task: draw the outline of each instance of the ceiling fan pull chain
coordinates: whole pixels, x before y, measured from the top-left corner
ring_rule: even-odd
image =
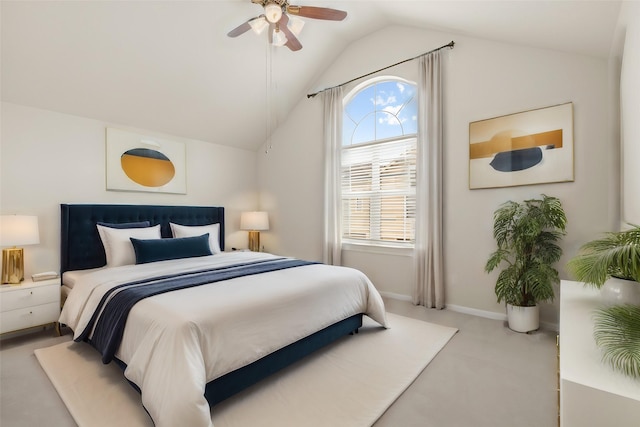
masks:
[[[272,65],[274,45],[267,42],[266,57],[266,74],[265,78],[266,86],[265,90],[266,100],[266,108],[267,110],[265,115],[266,121],[265,150],[265,154],[267,154],[273,149],[272,140],[272,122],[273,100],[273,67]]]

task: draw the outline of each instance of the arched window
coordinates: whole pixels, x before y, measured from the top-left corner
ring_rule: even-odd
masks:
[[[357,87],[345,97],[344,105],[341,159],[342,236],[344,242],[378,245],[413,246],[415,231],[415,211],[417,117],[417,92],[415,84],[395,77],[385,77],[368,81]]]

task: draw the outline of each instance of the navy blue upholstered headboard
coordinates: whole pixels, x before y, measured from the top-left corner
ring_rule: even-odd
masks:
[[[128,205],[90,204],[61,204],[61,274],[66,271],[87,269],[100,267],[106,264],[104,249],[96,228],[96,222],[119,223],[146,221],[150,221],[151,225],[161,224],[161,231],[162,237],[172,237],[169,222],[185,225],[206,225],[216,223],[220,223],[220,248],[224,249],[224,207],[188,206]]]

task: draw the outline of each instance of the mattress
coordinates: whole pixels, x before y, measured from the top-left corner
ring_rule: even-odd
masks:
[[[61,304],[64,305],[69,294],[73,288],[76,282],[82,278],[85,275],[94,271],[102,269],[103,268],[95,268],[97,269],[92,269],[72,271],[67,271],[62,274],[61,299]]]
[[[65,271],[62,275],[62,285],[68,288],[69,290],[73,288],[76,282],[86,275],[94,272],[98,270],[102,270],[104,268],[97,268],[95,269],[91,269],[71,271]]]

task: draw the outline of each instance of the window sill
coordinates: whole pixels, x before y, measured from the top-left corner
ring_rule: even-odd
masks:
[[[414,248],[399,247],[380,245],[357,244],[355,243],[342,243],[342,250],[347,251],[381,254],[397,256],[405,256],[409,257],[413,256],[414,252]]]

